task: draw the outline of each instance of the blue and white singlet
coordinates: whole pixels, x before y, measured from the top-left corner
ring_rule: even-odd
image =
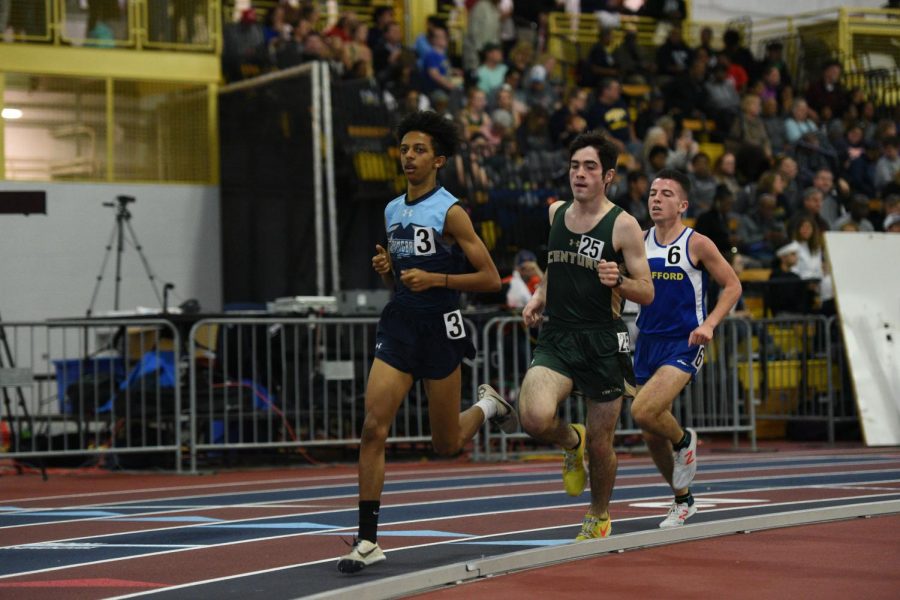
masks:
[[[675,241],[667,245],[659,244],[656,238],[656,228],[652,227],[645,235],[645,246],[655,291],[653,303],[640,307],[637,326],[641,334],[675,338],[687,336],[706,319],[705,295],[708,283],[708,272],[692,263],[688,250],[689,241],[694,229],[687,227]]]

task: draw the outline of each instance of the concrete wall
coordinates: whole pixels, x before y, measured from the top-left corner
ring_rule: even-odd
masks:
[[[173,185],[46,183],[0,181],[0,190],[45,190],[47,194],[47,214],[27,216],[0,214],[0,314],[5,321],[40,320],[52,318],[85,316],[115,224],[115,209],[103,206],[104,202],[114,202],[118,195],[134,196],[137,202],[127,205],[132,214],[131,226],[156,279],[160,295],[166,282],[176,285],[169,297],[169,306],[176,306],[188,298],[197,298],[205,312],[222,310],[222,288],[219,189],[209,186]],[[120,310],[160,306],[134,244],[126,243],[122,258],[122,279],[120,287]],[[114,243],[106,265],[94,310],[95,316],[113,309],[114,301],[116,251]]]

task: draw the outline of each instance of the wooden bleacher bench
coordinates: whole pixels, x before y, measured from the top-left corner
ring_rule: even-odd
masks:
[[[765,268],[748,268],[742,272],[739,278],[741,282],[753,282],[768,281],[771,275],[771,269]]]

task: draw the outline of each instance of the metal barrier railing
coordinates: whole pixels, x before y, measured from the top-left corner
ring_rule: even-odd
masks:
[[[359,443],[368,373],[374,354],[377,317],[281,317],[201,319],[172,317],[165,319],[92,319],[0,324],[0,419],[4,423],[0,458],[74,461],[80,456],[101,457],[113,466],[134,466],[150,457],[159,465],[196,472],[200,457],[215,458],[237,450],[281,448],[298,452],[314,447],[355,448]],[[674,411],[679,422],[703,433],[732,434],[735,446],[745,433],[754,449],[757,437],[809,436],[834,442],[837,427],[856,422],[855,406],[845,364],[839,329],[835,320],[812,316],[792,319],[725,319],[708,348],[706,365],[675,402]],[[475,402],[478,383],[488,382],[510,399],[516,399],[531,357],[535,332],[525,329],[520,316],[471,313],[465,325],[478,351],[474,360],[463,362],[462,409]],[[417,383],[397,415],[388,442],[395,449],[424,446],[431,440],[427,398]],[[498,434],[485,427],[471,447],[474,459],[501,460],[515,454],[546,449],[523,433]],[[624,439],[640,433],[630,417],[630,403],[625,401],[617,433]],[[567,402],[562,408],[568,420],[584,419],[582,402]]]
[[[196,471],[198,452],[248,448],[300,448],[358,443],[365,413],[364,401],[368,374],[374,355],[377,318],[249,318],[205,319],[194,324],[189,337],[188,356],[198,356],[204,348],[198,341],[198,333],[204,328],[212,332],[215,355],[214,361],[193,360],[190,364],[190,469]],[[417,383],[397,415],[388,439],[388,445],[423,444],[431,441],[427,402],[422,384]],[[463,363],[463,409],[476,399],[475,363]],[[477,348],[474,323],[466,319],[466,328]]]
[[[5,323],[0,330],[0,394],[3,400],[0,415],[6,426],[8,438],[0,457],[19,459],[36,459],[39,465],[47,458],[76,458],[80,456],[104,456],[108,466],[133,466],[136,454],[153,454],[159,463],[159,455],[171,455],[165,466],[181,471],[182,438],[180,434],[181,396],[180,376],[181,336],[171,321],[156,319],[93,319],[39,322]]]
[[[819,433],[815,431],[803,433],[803,429],[813,427],[815,423],[823,424],[828,442],[833,443],[836,438],[836,428],[838,424],[857,421],[855,406],[849,385],[844,385],[848,377],[840,332],[836,318],[814,317],[762,319],[752,322],[756,347],[754,361],[740,366],[739,375],[742,387],[757,404],[756,413],[760,437],[778,438],[787,435],[789,427],[793,427],[792,437],[812,436]]]

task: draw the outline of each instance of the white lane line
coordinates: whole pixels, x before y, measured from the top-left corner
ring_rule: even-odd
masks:
[[[336,562],[337,557],[323,559],[268,569],[220,577],[141,592],[113,597],[105,600],[122,600],[150,595],[155,593],[166,592],[237,579],[331,562]],[[478,540],[485,540],[502,536],[550,531],[564,527],[576,529],[581,523],[568,524],[478,536],[462,539],[446,540],[412,545],[384,550],[386,554],[399,551],[451,544],[468,544]],[[616,522],[624,522],[658,518],[665,515],[660,514],[616,519]],[[791,501],[787,502],[770,504],[766,507],[787,507],[817,501]],[[746,509],[746,507],[730,507],[703,511],[707,513],[726,513],[730,511]],[[857,498],[878,498],[887,494],[876,494]]]
[[[762,456],[758,454],[730,454],[726,457],[704,454],[706,464],[726,463],[735,465],[734,469],[769,470],[784,468],[813,468],[821,466],[841,467],[862,464],[872,464],[880,461],[862,460],[871,454],[858,454],[861,460],[834,464],[822,463],[821,458],[846,458],[847,454],[834,454]],[[250,481],[142,488],[136,489],[3,499],[6,504],[73,498],[96,498],[100,496],[130,495],[157,492],[176,492],[180,490],[210,490],[220,488],[236,488],[287,483],[298,484],[298,478],[278,478]],[[439,467],[416,470],[410,473],[387,473],[386,484],[412,483],[435,478],[418,478],[432,474],[445,478],[457,475],[476,477],[498,473],[515,477],[546,473],[555,474],[558,469],[557,465],[536,468],[531,464],[466,468],[449,471]],[[343,485],[355,485],[358,476],[354,473],[343,475],[327,475],[308,479],[312,481],[347,481],[343,484],[305,486],[301,485],[264,491],[285,491],[327,489]],[[633,459],[641,464],[620,464],[619,476],[642,476],[627,474],[628,470],[644,469],[652,466],[648,458]],[[753,459],[763,459],[768,462],[809,461],[810,465],[773,465],[756,468],[752,466]],[[900,462],[900,456],[876,454],[877,459],[886,462]],[[158,500],[204,497],[208,494],[193,494],[188,496],[162,497]],[[225,491],[211,496],[228,495],[244,492]],[[146,498],[132,502],[147,502]],[[130,501],[115,503],[124,505]],[[748,461],[741,462],[744,455]],[[716,470],[724,467],[718,464]],[[299,478],[302,485],[305,478]]]
[[[233,505],[218,505],[202,506],[170,511],[163,510],[123,515],[131,518],[156,515],[173,515],[183,512],[235,508],[252,508],[267,502]],[[357,509],[353,506],[345,508],[335,507],[317,511],[265,516],[257,516],[227,521],[234,523],[296,517],[306,518],[312,515],[351,511]],[[796,478],[798,474],[706,480],[697,480],[695,488],[705,484],[720,484],[724,483],[781,480]],[[476,501],[483,498],[504,498],[517,496],[517,494],[504,494],[484,497],[466,497],[449,500],[444,499],[396,504],[391,506],[414,506],[438,503],[450,503]],[[38,524],[23,524],[0,527],[0,529],[7,529],[45,525],[51,526],[66,523],[105,520],[114,520],[110,516],[93,518],[43,522]],[[102,534],[103,537],[133,533],[144,533],[165,530],[171,531],[180,529],[207,526],[207,524],[192,524],[187,525],[136,530]],[[825,477],[843,474],[858,474],[857,470],[844,473],[834,472],[801,474],[805,477]],[[460,491],[471,488],[483,488],[483,484],[467,486],[450,486],[446,488],[435,488],[429,491],[455,490]],[[633,489],[654,485],[663,485],[662,481],[637,484],[629,486],[618,486],[617,489]],[[336,496],[319,498],[320,500],[333,499],[357,498],[355,493]],[[530,495],[549,495],[558,493],[557,489],[541,492],[531,492]],[[519,485],[529,485],[535,482],[507,482],[504,487]],[[421,492],[421,490],[392,491],[393,494],[405,494]],[[805,484],[800,488],[818,486],[831,487],[831,484]],[[882,482],[865,482],[869,483],[893,483],[894,479],[887,479]],[[885,470],[870,470],[865,473],[881,473]],[[67,539],[92,539],[81,536]],[[761,489],[770,489],[774,486],[769,486]]]
[[[94,565],[155,556],[191,550],[191,548],[186,548],[129,556],[92,561],[15,573],[0,576],[0,580],[10,578]],[[331,529],[253,538],[249,540],[239,540],[207,545],[201,549],[209,549],[251,543],[314,535],[324,535],[340,532],[350,533],[355,530],[356,526]],[[571,509],[579,504],[560,504],[545,506],[465,514],[465,518],[519,513],[537,510]],[[386,523],[382,526],[393,526],[460,518],[459,516],[447,515]],[[568,524],[531,530],[505,532],[479,537],[494,537],[532,531],[540,531],[564,527],[577,526]],[[666,494],[614,501],[615,504],[626,504],[638,500],[650,500],[670,497]],[[822,500],[804,500],[770,504],[766,506],[784,506],[803,503],[815,502],[836,501],[841,499],[824,499]],[[400,549],[423,547],[454,542],[453,540],[406,546]],[[873,494],[864,496],[856,496],[851,499],[865,499],[896,495],[897,494]],[[720,492],[706,492],[706,496],[718,494],[735,494],[734,489]],[[731,508],[713,509],[705,512],[716,512],[741,509],[747,507],[735,507]],[[745,493],[768,491],[772,488],[758,488],[741,491]],[[315,564],[335,559],[331,558],[292,566],[302,566],[308,564]],[[478,500],[492,500],[503,496],[489,496]],[[642,516],[622,519],[622,521],[646,518]],[[342,511],[327,511],[330,512],[345,512],[349,510],[356,511],[356,507]],[[408,506],[419,506],[424,503],[412,503]],[[91,538],[71,538],[71,540],[82,540]],[[70,540],[57,540],[51,543],[65,542]],[[205,527],[210,525],[197,525],[191,527]],[[434,501],[439,502],[446,504],[446,501]],[[408,505],[393,505],[399,507]],[[581,505],[588,505],[587,501]],[[170,530],[179,528],[165,528]],[[558,491],[552,493],[558,495]]]
[[[215,483],[191,485],[144,488],[112,491],[91,492],[46,496],[15,498],[4,499],[3,502],[13,503],[87,497],[91,498],[99,496],[118,495],[127,495],[154,492],[169,492],[181,490],[208,489],[235,487],[247,487],[287,483],[294,484],[302,483],[305,478],[311,482],[342,480],[347,480],[347,484],[351,485],[357,483],[357,473],[347,473],[349,474],[269,479],[249,481]],[[464,474],[469,473],[476,474],[480,473],[489,474],[496,472],[507,473],[512,467],[517,469],[518,465],[505,465],[503,466],[494,466],[463,468],[457,471],[451,470],[450,473],[460,472]],[[448,469],[435,467],[414,471],[418,475],[432,475],[448,477]],[[390,478],[406,476],[405,473],[388,474],[386,483],[396,483]],[[314,485],[309,487],[285,488],[286,489],[316,489],[323,486]],[[222,492],[222,494],[232,494],[236,492]]]

